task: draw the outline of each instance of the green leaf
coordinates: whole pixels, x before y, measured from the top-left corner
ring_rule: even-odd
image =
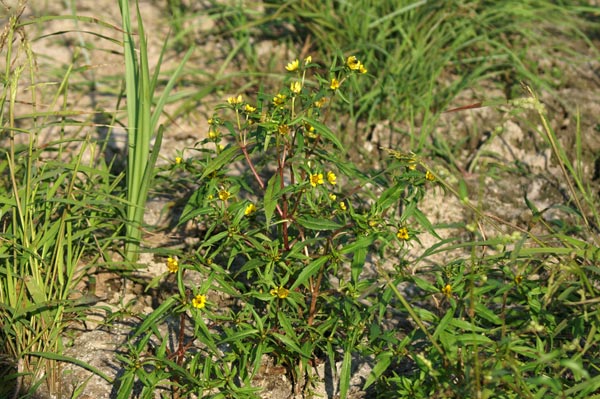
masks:
[[[573,375],[576,381],[580,381],[583,379],[589,379],[590,377],[589,372],[585,369],[583,365],[580,361],[573,359],[562,359],[560,362],[561,367],[566,367],[570,369],[573,373]]]
[[[342,144],[333,132],[325,125],[321,123],[314,119],[302,116],[297,119],[291,122],[291,124],[296,124],[299,122],[307,123],[314,127],[319,135],[323,136],[326,139],[332,142],[339,150],[344,151],[344,148]]]
[[[223,344],[223,343],[240,341],[248,337],[256,336],[260,333],[258,329],[246,329],[248,330],[243,330],[227,336],[227,337],[219,342],[219,344]]]
[[[450,309],[449,309],[442,319],[439,322],[433,335],[434,338],[437,338],[438,335],[445,330],[448,325],[450,321],[454,316],[454,310]]]
[[[280,179],[278,174],[274,174],[268,181],[267,186],[264,197],[264,209],[267,227],[269,225],[275,211],[277,204],[277,194],[280,188]]]
[[[322,256],[309,264],[303,269],[299,275],[296,280],[290,288],[292,290],[305,283],[310,277],[315,275],[319,270],[323,264],[324,264],[329,260],[329,256]]]
[[[295,342],[289,337],[285,335],[277,333],[272,333],[273,337],[280,341],[281,342],[287,347],[307,359],[311,357],[311,354],[304,351],[300,348],[296,342]]]
[[[466,183],[464,179],[460,179],[459,182],[458,192],[460,201],[464,203],[468,201],[468,188]]]
[[[81,367],[97,375],[106,381],[111,384],[114,382],[112,378],[108,377],[108,376],[98,369],[78,359],[54,353],[46,352],[27,352],[22,354],[24,357],[29,355],[64,362],[71,363]]]
[[[307,229],[319,231],[337,230],[343,227],[343,225],[330,220],[308,216],[301,216],[295,220],[302,226]]]
[[[381,377],[384,372],[388,369],[391,363],[392,357],[395,356],[391,351],[386,351],[378,354],[375,359],[375,365],[367,378],[363,387],[363,390],[365,390]]]
[[[277,315],[280,324],[287,336],[292,337],[293,337],[295,342],[299,341],[298,340],[296,336],[296,332],[294,330],[290,321],[287,317],[284,312],[278,312]]]
[[[496,325],[502,325],[503,323],[502,319],[495,313],[486,307],[481,303],[478,303],[475,305],[476,315]]]
[[[471,333],[463,333],[456,336],[456,341],[468,345],[487,345],[492,344],[495,342],[487,336],[481,334]]]
[[[441,330],[439,334],[439,340],[443,347],[451,352],[456,349],[456,335],[446,330]]]
[[[442,239],[436,232],[433,226],[429,220],[425,215],[423,212],[422,212],[417,208],[416,208],[413,213],[412,215],[419,224],[425,228],[425,230],[435,237],[441,240]]]
[[[358,283],[360,274],[363,270],[366,259],[367,253],[367,247],[359,247],[355,250],[351,265],[351,277],[354,284]]]
[[[450,320],[449,324],[454,327],[460,329],[464,331],[477,332],[484,332],[488,331],[487,329],[479,327],[475,325],[468,321],[455,318],[454,318]]]
[[[367,236],[360,236],[353,242],[345,246],[339,250],[339,254],[347,254],[352,253],[359,249],[363,248],[367,249],[375,240],[377,238],[375,234],[371,234]]]
[[[217,157],[211,160],[209,164],[206,167],[200,178],[201,181],[214,172],[220,169],[227,164],[232,163],[237,154],[239,156],[239,150],[237,146],[230,146],[217,155]]]
[[[208,247],[228,236],[229,232],[228,231],[224,231],[222,232],[221,232],[211,236],[210,239],[207,240],[202,243],[204,247]]]
[[[170,313],[170,309],[177,303],[177,297],[169,296],[163,303],[150,314],[147,316],[134,334],[132,338],[133,339],[144,333],[151,327],[157,324],[158,320],[163,317]]]
[[[385,210],[389,208],[389,207],[393,205],[397,205],[399,199],[404,191],[404,187],[399,184],[395,184],[385,190],[379,197],[377,201],[377,204],[381,210]]]
[[[440,292],[440,290],[429,282],[419,277],[414,276],[413,279],[414,283],[421,289],[429,293],[436,293]]]
[[[349,389],[351,376],[352,352],[348,347],[344,352],[344,356],[340,372],[340,388],[339,397],[342,399],[346,399],[347,395]]]

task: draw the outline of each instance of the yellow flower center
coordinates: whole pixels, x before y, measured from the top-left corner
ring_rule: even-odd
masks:
[[[284,105],[286,98],[286,96],[282,94],[277,94],[273,99],[273,104],[276,106],[280,106]]]
[[[340,87],[340,83],[338,79],[334,78],[332,78],[330,85],[331,90],[336,90]]]
[[[230,105],[234,106],[233,105],[241,104],[243,102],[243,98],[241,94],[237,95],[239,96],[232,96],[227,99],[227,101]]]
[[[324,184],[323,174],[321,173],[317,173],[319,174],[311,174],[309,179],[310,183],[313,187]]]
[[[270,294],[273,296],[275,296],[281,299],[283,299],[287,298],[289,294],[289,290],[283,287],[278,287],[278,288],[270,290]]]
[[[297,70],[299,66],[299,60],[297,59],[287,64],[285,68],[288,71],[292,72]]]
[[[288,125],[281,125],[278,127],[278,131],[280,135],[284,135],[288,134],[290,130]]]
[[[194,308],[201,309],[205,307],[206,303],[206,296],[201,294],[197,294],[192,300],[192,305]]]
[[[247,216],[255,212],[256,210],[256,206],[253,204],[251,203],[247,205],[245,209],[244,214]]]
[[[407,240],[409,239],[409,235],[408,230],[406,227],[401,227],[396,234],[397,238],[403,240]]]
[[[452,294],[452,286],[449,284],[448,284],[444,286],[441,291],[447,298],[450,298]]]
[[[327,178],[328,182],[332,185],[336,185],[337,179],[336,181],[337,177],[332,171],[329,171],[327,174]]]
[[[290,86],[290,90],[295,94],[299,94],[301,92],[302,88],[301,82],[297,81],[296,82],[292,82]]]
[[[220,200],[225,201],[227,200],[231,197],[231,193],[228,191],[224,189],[222,189],[218,192],[218,196]]]
[[[167,260],[166,265],[170,273],[176,273],[178,270],[178,260],[174,258],[170,257]]]

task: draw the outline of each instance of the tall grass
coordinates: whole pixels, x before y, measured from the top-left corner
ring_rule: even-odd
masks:
[[[152,183],[153,172],[161,147],[163,129],[158,127],[159,119],[163,108],[167,101],[169,93],[179,76],[186,61],[192,53],[192,47],[184,56],[179,67],[174,71],[163,92],[155,101],[154,97],[158,80],[162,58],[167,41],[159,59],[154,74],[150,75],[148,60],[147,46],[143,22],[136,1],[136,12],[138,29],[137,34],[133,31],[130,13],[130,5],[128,0],[120,0],[119,5],[122,15],[124,38],[125,72],[128,124],[128,143],[127,154],[128,158],[126,175],[127,181],[127,209],[126,242],[125,254],[128,261],[134,262],[138,259],[144,212],[149,189]],[[138,44],[136,48],[136,37]]]
[[[400,2],[360,0],[343,2],[327,1],[312,3],[307,1],[265,2],[263,12],[238,5],[213,5],[212,12],[225,34],[232,35],[238,45],[231,49],[242,61],[237,65],[241,70],[256,71],[269,55],[259,55],[252,52],[256,40],[271,40],[275,37],[297,51],[309,52],[327,64],[340,54],[360,54],[369,61],[369,73],[373,78],[367,82],[358,82],[355,90],[346,93],[348,101],[339,108],[355,123],[360,120],[370,126],[386,120],[392,122],[392,133],[386,146],[392,146],[401,141],[417,152],[425,148],[441,111],[448,108],[454,98],[465,89],[474,89],[480,100],[485,100],[486,91],[477,89],[480,82],[486,82],[488,88],[496,86],[508,99],[520,94],[520,80],[539,90],[552,91],[556,80],[539,68],[537,61],[547,55],[550,48],[559,51],[562,57],[576,56],[577,52],[570,45],[571,39],[587,42],[590,50],[597,52],[582,31],[587,24],[581,17],[588,9],[571,2],[554,2],[534,0],[516,1],[489,1],[457,0],[442,2],[406,0]],[[347,145],[361,148],[366,136],[363,130],[347,129]],[[254,42],[247,39],[248,31],[253,32]],[[548,41],[552,36],[562,36],[562,40]]]
[[[113,213],[105,208],[113,188],[106,166],[96,162],[98,145],[86,137],[74,140],[64,132],[74,129],[81,134],[81,127],[72,119],[81,113],[64,106],[72,73],[70,67],[51,95],[38,89],[35,59],[20,19],[25,4],[11,14],[0,41],[0,50],[4,57],[3,86],[0,95],[0,124],[3,132],[0,156],[0,216],[2,236],[0,244],[0,344],[2,369],[0,395],[18,397],[21,386],[33,393],[44,381],[50,393],[61,394],[59,359],[63,348],[62,334],[70,321],[80,319],[91,300],[80,295],[82,279],[104,251],[109,242],[97,234],[111,230]],[[42,132],[57,132],[50,141],[42,142]]]

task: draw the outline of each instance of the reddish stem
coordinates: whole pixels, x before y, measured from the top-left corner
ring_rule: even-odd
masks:
[[[262,179],[258,173],[257,172],[249,156],[246,146],[240,145],[240,149],[241,148],[247,162],[255,178],[259,185],[262,190],[265,190],[265,185]],[[280,216],[283,217],[283,212],[278,204],[277,203],[276,208]]]

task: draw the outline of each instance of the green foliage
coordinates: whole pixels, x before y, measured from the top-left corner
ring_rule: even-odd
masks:
[[[254,392],[251,382],[268,355],[275,363],[284,366],[298,391],[305,389],[312,376],[311,366],[328,358],[332,365],[341,360],[339,393],[344,398],[348,393],[353,354],[362,351],[369,327],[378,320],[364,301],[379,303],[380,293],[372,288],[379,283],[372,267],[385,263],[385,254],[394,253],[401,257],[408,243],[416,238],[419,226],[413,223],[428,179],[413,156],[393,158],[387,173],[360,171],[344,159],[344,150],[336,135],[321,121],[331,101],[342,94],[344,87],[360,77],[361,64],[354,56],[325,72],[309,58],[287,64],[291,75],[278,93],[259,93],[256,102],[245,101],[241,95],[232,96],[210,120],[208,136],[198,149],[202,157],[178,165],[196,172],[200,187],[192,196],[182,214],[181,223],[191,222],[202,226],[201,241],[191,257],[182,256],[176,268],[172,257],[169,261],[171,271],[177,270],[178,293],[155,310],[139,328],[127,362],[130,371],[123,377],[120,395],[128,397],[134,377],[152,380],[150,389],[167,378],[180,395],[206,393],[212,389],[238,397]],[[152,338],[163,343],[167,339],[154,325],[175,315],[179,318],[179,345],[177,351],[166,350],[152,356],[152,372],[135,365],[137,359],[147,356],[145,343]],[[211,298],[219,294],[225,293],[233,305],[228,309],[217,309]],[[192,341],[184,327],[188,320],[200,344],[187,348],[182,341]],[[195,309],[194,298],[209,298],[206,307]],[[173,369],[175,359],[177,373],[164,374],[164,368]],[[186,284],[195,273],[198,285]],[[339,83],[339,89],[331,89],[334,80]]]
[[[148,57],[145,33],[138,5],[136,1],[139,44],[140,48],[136,49],[130,14],[129,0],[120,0],[119,5],[122,15],[124,38],[123,44],[125,59],[125,86],[127,102],[128,128],[128,156],[126,177],[127,181],[127,196],[128,204],[127,208],[126,241],[125,255],[127,260],[131,262],[136,262],[139,255],[139,248],[141,236],[141,229],[147,197],[154,174],[154,168],[161,147],[163,130],[162,126],[157,129],[158,120],[167,101],[169,93],[179,76],[186,61],[190,57],[192,49],[188,50],[180,65],[174,72],[153,108],[153,102],[161,64],[167,41],[161,53],[155,72],[151,77],[148,62]],[[150,143],[154,138],[154,144]]]
[[[261,64],[271,66],[276,62],[256,53],[249,32],[259,39],[272,40],[275,35],[291,47],[311,51],[314,58],[332,62],[341,52],[359,54],[368,62],[371,79],[357,82],[357,90],[349,94],[348,101],[340,104],[341,115],[372,124],[387,120],[401,123],[400,130],[394,132],[409,139],[412,149],[421,152],[428,144],[428,138],[435,127],[440,113],[464,90],[477,88],[480,82],[493,80],[509,99],[519,94],[521,80],[527,82],[537,89],[552,91],[558,81],[538,67],[539,58],[547,55],[549,46],[567,57],[576,52],[569,46],[570,38],[586,38],[582,30],[589,26],[581,16],[592,10],[567,1],[559,3],[535,0],[487,1],[471,0],[454,0],[441,3],[421,0],[387,1],[370,0],[348,1],[327,0],[316,3],[307,1],[266,1],[257,9],[242,3],[214,4],[210,11],[218,20],[221,32],[232,36],[238,45],[231,53],[239,56],[241,70],[260,71]],[[364,131],[350,132],[344,143],[362,148]],[[555,26],[562,26],[559,35],[566,35],[564,40],[548,40],[557,36]],[[588,46],[597,54],[595,47],[588,42]]]
[[[598,313],[599,216],[596,190],[586,178],[579,124],[574,149],[563,148],[534,92],[528,88],[527,98],[513,99],[521,79],[550,93],[562,73],[537,69],[540,47],[565,56],[574,54],[568,40],[545,41],[549,32],[587,42],[576,16],[596,9],[567,2],[511,1],[387,2],[383,1],[263,2],[260,8],[241,2],[212,2],[207,12],[216,24],[215,39],[234,39],[224,58],[202,59],[203,65],[221,64],[207,82],[207,69],[182,66],[192,57],[191,48],[173,70],[159,74],[171,42],[177,53],[193,43],[194,2],[167,1],[175,38],[162,49],[154,74],[150,73],[145,32],[136,6],[137,34],[131,25],[128,0],[121,0],[123,32],[106,22],[75,14],[67,17],[47,15],[21,24],[18,13],[11,15],[0,39],[5,62],[1,77],[0,116],[4,145],[0,155],[0,222],[0,328],[2,397],[10,395],[22,380],[32,395],[45,378],[52,391],[60,391],[60,363],[71,362],[114,382],[101,371],[62,354],[62,335],[70,320],[83,318],[94,297],[74,298],[92,267],[123,268],[108,261],[122,249],[109,248],[122,224],[126,223],[126,259],[132,261],[138,255],[144,206],[149,190],[171,193],[194,186],[179,222],[199,240],[191,249],[167,249],[166,272],[148,284],[163,296],[153,312],[142,316],[124,351],[115,355],[125,369],[114,385],[118,398],[141,397],[260,397],[255,378],[266,374],[264,367],[282,370],[293,384],[293,393],[311,397],[317,377],[314,369],[323,362],[335,381],[334,393],[347,398],[357,358],[373,366],[362,387],[373,398],[588,398],[600,391]],[[428,141],[440,113],[457,94],[485,79],[496,83],[509,100],[483,100],[481,106],[503,106],[541,136],[560,170],[565,201],[540,210],[526,196],[523,201],[532,215],[526,229],[484,213],[489,197],[474,202],[469,180],[430,168],[423,149],[432,145],[433,155],[453,164],[463,148],[437,136]],[[90,66],[63,69],[50,102],[37,97],[39,81],[24,26],[60,19],[112,28],[124,47],[128,130],[127,197],[107,166],[96,160],[98,143],[88,138],[71,139],[64,132],[91,124],[66,101],[74,75]],[[238,93],[219,106],[209,121],[207,136],[158,176],[168,187],[153,181],[163,130],[157,125],[167,103],[176,102],[170,119],[189,115],[208,92],[235,87]],[[386,121],[404,121],[410,147],[402,150],[383,149],[389,156],[374,170],[349,161],[348,148],[363,143],[352,124],[338,124],[349,119],[370,124]],[[426,193],[441,201],[455,196],[474,221],[433,226],[419,207]],[[258,41],[276,39],[304,52],[281,73],[274,72],[280,53],[260,54]],[[59,128],[60,137],[40,144],[41,133]],[[420,250],[420,238],[425,234],[439,241]],[[169,95],[179,78],[190,88]],[[25,73],[30,99],[20,98]],[[20,115],[16,108],[31,103],[33,110]],[[121,122],[117,111],[109,117],[111,127]],[[488,178],[494,171],[478,170]]]
[[[0,215],[1,233],[0,256],[0,362],[0,396],[16,397],[20,385],[31,394],[45,381],[51,394],[61,394],[60,363],[63,348],[62,335],[70,321],[84,319],[84,312],[95,299],[88,297],[75,297],[76,288],[88,271],[105,252],[110,241],[102,235],[112,228],[115,209],[106,209],[105,205],[111,201],[115,183],[102,162],[97,160],[98,145],[87,138],[73,140],[64,132],[70,128],[81,129],[70,118],[78,114],[61,106],[61,96],[70,82],[72,69],[68,69],[57,86],[47,112],[36,110],[40,99],[35,80],[35,65],[31,48],[19,20],[21,8],[12,15],[0,39],[5,60],[0,97],[0,122],[3,134],[0,155]],[[51,127],[60,132],[54,139],[40,144],[43,132]],[[33,103],[33,112],[27,113],[17,109],[17,103]],[[23,80],[30,86],[31,98],[21,94]],[[79,151],[74,154],[69,149],[78,145]]]

